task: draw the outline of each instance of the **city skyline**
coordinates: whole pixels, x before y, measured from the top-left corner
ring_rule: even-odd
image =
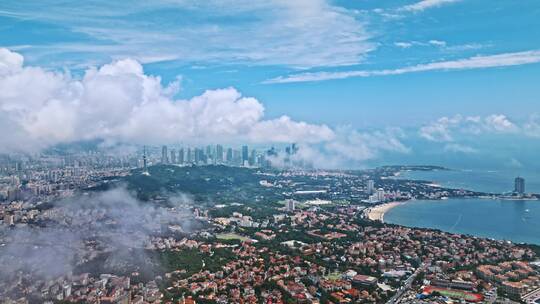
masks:
[[[1,0],[0,5],[0,261],[0,304],[60,303],[117,304],[327,304],[540,303],[540,73],[540,0],[153,0],[43,0],[37,1]]]
[[[110,143],[167,144],[178,142],[205,144],[216,142],[257,145],[266,145],[298,142],[303,158],[315,164],[338,168],[358,168],[388,163],[417,163],[422,160],[443,165],[466,167],[472,165],[496,169],[540,168],[534,157],[540,138],[537,79],[540,56],[538,36],[539,8],[534,1],[503,1],[493,5],[488,1],[368,1],[349,3],[342,1],[257,1],[248,5],[242,1],[201,3],[159,1],[150,5],[137,2],[130,6],[94,1],[75,6],[51,1],[38,10],[33,3],[3,2],[0,6],[0,85],[4,93],[0,97],[0,115],[6,134],[0,141],[2,152],[35,152],[58,144],[97,139]],[[285,25],[289,35],[279,35]],[[31,91],[20,89],[31,85]]]

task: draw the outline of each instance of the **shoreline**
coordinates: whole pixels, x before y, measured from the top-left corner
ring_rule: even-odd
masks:
[[[384,217],[385,213],[395,207],[407,203],[405,202],[388,202],[390,203],[386,203],[372,207],[371,207],[367,210],[366,211],[366,215],[369,220],[375,221],[379,221],[383,223],[384,223]]]
[[[462,220],[462,215],[470,210],[463,206],[458,213],[453,213],[454,218],[456,218],[455,222],[439,226],[438,222],[425,223],[420,220],[407,221],[397,220],[390,223],[400,226],[419,229],[437,230],[452,234],[474,236],[474,237],[504,241],[508,241],[516,244],[520,244],[540,246],[540,240],[537,239],[537,235],[529,234],[524,236],[520,234],[509,234],[507,230],[491,229],[484,229],[476,227],[472,227],[466,223],[466,230],[456,230],[456,226],[461,226],[462,221],[471,222],[471,218]],[[532,206],[536,205],[539,200],[502,200],[498,198],[484,197],[468,197],[455,199],[463,202],[469,200],[476,201],[473,203],[485,203],[490,205],[493,203],[499,203],[497,208],[506,208],[514,202],[516,203],[527,202],[534,204],[529,207],[524,206],[520,209],[519,218],[513,219],[515,223],[522,223],[521,228],[524,228],[523,223],[534,222],[538,214]],[[384,216],[387,212],[396,206],[409,202],[409,201],[377,205],[370,208],[366,209],[365,217],[373,221],[379,221],[385,224]],[[448,201],[444,200],[423,199],[425,200],[418,200],[418,202],[428,203],[430,205],[439,202]],[[441,216],[438,212],[428,211],[426,216],[437,218]],[[530,225],[525,228],[530,230]],[[406,219],[411,219],[408,215]],[[506,217],[504,221],[509,220]],[[525,208],[531,208],[530,210]]]

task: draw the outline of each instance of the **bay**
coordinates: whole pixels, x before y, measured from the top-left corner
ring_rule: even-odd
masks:
[[[404,171],[397,177],[401,179],[422,180],[431,181],[444,187],[458,189],[464,189],[498,194],[513,191],[514,187],[514,179],[518,176],[524,177],[526,181],[526,192],[531,193],[540,193],[540,174],[532,170],[495,170],[491,171],[472,169],[456,169],[452,170],[420,171]]]
[[[439,229],[447,232],[465,234],[502,240],[509,240],[514,242],[535,244],[540,245],[540,201],[520,201],[485,199],[449,199],[447,200],[413,200],[393,208],[384,214],[384,221],[390,223],[413,227],[430,228]]]

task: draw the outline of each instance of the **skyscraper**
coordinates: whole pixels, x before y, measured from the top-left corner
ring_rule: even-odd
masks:
[[[249,146],[245,145],[243,146],[242,147],[242,165],[245,166],[248,164],[249,156],[249,152],[248,147]]]
[[[234,165],[238,165],[242,166],[243,164],[242,156],[242,152],[239,150],[233,149],[232,151],[233,153],[232,162]]]
[[[374,182],[373,180],[369,180],[368,179],[367,184],[366,190],[368,194],[373,194],[375,189],[374,188]]]
[[[380,202],[385,201],[385,193],[384,189],[380,188],[376,191],[377,200]]]
[[[196,164],[203,165],[201,164],[206,164],[207,158],[205,153],[204,148],[196,148],[195,151],[195,160]]]
[[[259,156],[258,154],[257,161],[257,165],[260,167],[266,167],[267,164],[266,163],[265,155],[264,154],[260,154]]]
[[[256,151],[257,150],[253,149],[252,150],[249,157],[249,164],[250,166],[254,166],[256,163]]]
[[[232,148],[228,148],[227,150],[226,159],[227,163],[230,164],[232,163],[233,159],[233,150]]]
[[[286,166],[289,166],[291,162],[291,147],[289,146],[288,145],[285,149],[285,155],[284,162]]]
[[[215,158],[217,163],[223,163],[223,146],[218,144],[217,146],[216,144],[216,156]]]
[[[205,154],[207,159],[207,163],[212,163],[214,159],[213,150],[213,149],[211,145],[208,145],[206,148],[206,154]]]
[[[184,150],[185,149],[181,148],[178,153],[178,162],[179,164],[183,164],[184,162]]]
[[[191,163],[193,162],[192,151],[190,147],[189,149],[188,147],[186,156],[187,162],[187,163]]]
[[[298,152],[299,148],[296,143],[293,143],[291,146],[291,152],[292,154],[296,154]]]
[[[514,192],[518,194],[524,194],[525,192],[525,179],[521,177],[516,177],[515,180],[515,187]]]
[[[194,151],[194,155],[195,155],[194,159],[194,163],[197,164],[199,164],[202,159],[202,149],[198,148],[195,148]]]
[[[173,149],[171,149],[170,156],[171,154],[170,158],[170,162],[173,164],[176,164],[177,160],[176,155],[176,151]]]
[[[144,146],[143,155],[143,173],[144,175],[148,175],[147,162],[146,150],[146,146]]]
[[[167,164],[168,162],[168,156],[167,147],[165,144],[162,148],[162,154],[161,161],[163,164]]]

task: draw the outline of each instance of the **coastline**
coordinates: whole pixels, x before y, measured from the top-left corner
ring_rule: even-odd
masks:
[[[384,214],[393,208],[400,205],[404,204],[406,202],[389,202],[391,203],[386,203],[372,207],[371,207],[366,211],[366,215],[369,220],[378,221],[384,223]]]
[[[532,224],[537,222],[540,210],[539,200],[503,200],[491,197],[467,197],[465,198],[450,198],[446,200],[418,200],[414,203],[404,207],[396,212],[389,223],[407,227],[425,229],[433,229],[455,234],[461,234],[517,243],[540,245],[539,232],[540,227]],[[366,211],[366,215],[371,220],[377,220],[385,223],[384,214],[395,206],[387,207],[383,205],[378,205]],[[442,208],[436,206],[446,201]],[[423,216],[411,216],[411,214],[420,214]],[[373,212],[373,216],[368,216]],[[447,204],[456,204],[452,206]]]

